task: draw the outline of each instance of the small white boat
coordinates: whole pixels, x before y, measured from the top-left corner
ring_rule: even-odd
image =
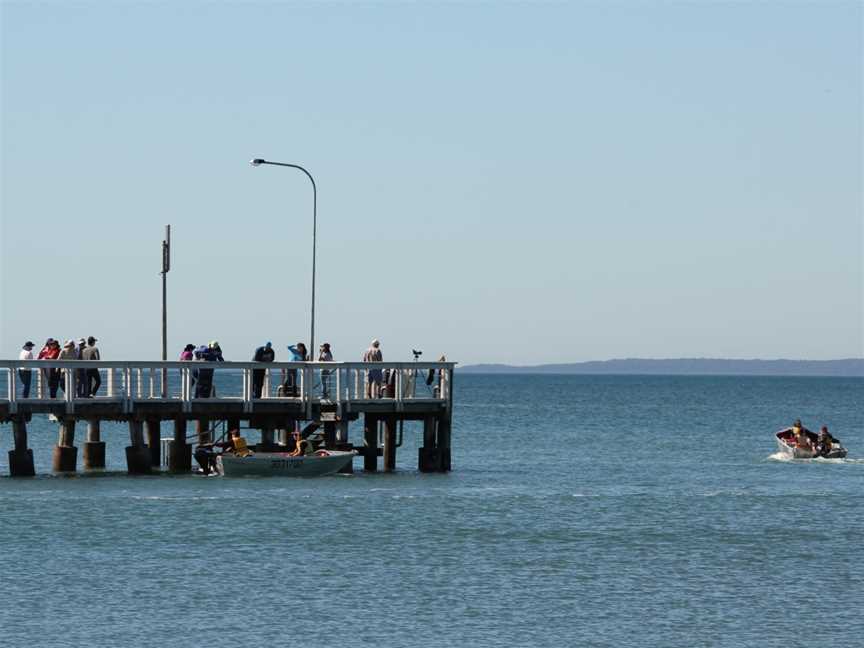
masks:
[[[349,464],[355,455],[354,451],[341,451],[319,450],[313,454],[304,456],[292,456],[288,453],[255,452],[243,457],[228,453],[220,455],[217,460],[219,474],[230,477],[243,476],[278,476],[311,477],[335,473]]]
[[[799,447],[796,440],[792,428],[787,428],[778,431],[775,435],[780,452],[789,457],[795,459],[809,459],[820,457],[832,459],[839,458],[845,458],[847,455],[847,450],[835,439],[831,448],[827,453],[821,453],[817,451],[818,445],[818,435],[805,428],[804,433],[810,441],[810,447]]]

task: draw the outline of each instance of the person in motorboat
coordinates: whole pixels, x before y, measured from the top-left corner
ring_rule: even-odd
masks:
[[[295,450],[288,454],[293,457],[302,456],[309,456],[315,454],[315,448],[312,442],[307,439],[303,439],[298,433]]]
[[[252,452],[247,443],[245,438],[241,436],[238,428],[231,431],[229,440],[213,443],[199,444],[194,454],[196,460],[201,468],[202,472],[206,475],[217,469],[217,457],[220,453],[216,450],[221,450],[221,453],[231,453],[237,456],[244,457],[251,455]]]
[[[823,425],[820,430],[815,449],[817,456],[826,457],[831,451],[835,442],[839,443],[839,440],[835,439],[829,432],[827,426]]]
[[[796,420],[792,427],[793,441],[798,448],[806,450],[812,450],[812,444],[806,430],[799,419]]]
[[[237,456],[244,457],[249,456],[252,452],[248,445],[246,440],[240,433],[239,429],[235,429],[231,431],[231,438],[222,446],[223,452],[230,452]]]

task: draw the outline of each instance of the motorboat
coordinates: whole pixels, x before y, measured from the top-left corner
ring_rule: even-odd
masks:
[[[312,454],[295,456],[285,452],[254,452],[242,457],[231,453],[222,453],[217,459],[217,469],[220,474],[228,477],[249,476],[277,476],[310,477],[333,474],[350,464],[355,455],[355,451],[343,451],[319,449]]]
[[[831,448],[826,452],[820,452],[817,450],[818,446],[818,435],[804,427],[803,432],[809,441],[809,446],[800,447],[797,442],[793,429],[791,427],[778,431],[775,435],[780,452],[789,458],[798,459],[811,459],[819,457],[831,459],[844,458],[847,456],[847,451],[838,440],[834,439]]]

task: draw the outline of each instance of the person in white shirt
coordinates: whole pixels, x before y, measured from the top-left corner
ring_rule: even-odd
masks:
[[[23,386],[22,393],[22,398],[29,398],[32,376],[32,371],[28,369],[19,369],[18,374]],[[27,341],[23,346],[22,350],[19,355],[19,360],[34,360],[34,356],[32,351],[34,347],[34,343],[31,341]]]
[[[366,398],[379,398],[381,395],[381,385],[383,378],[383,372],[379,369],[371,369],[367,371],[366,392]],[[369,347],[363,355],[363,362],[383,362],[383,355],[380,349],[380,343],[378,339],[374,339]]]

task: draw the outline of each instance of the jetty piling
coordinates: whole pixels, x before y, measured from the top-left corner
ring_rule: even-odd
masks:
[[[101,440],[100,419],[90,419],[87,423],[86,441],[83,446],[83,463],[85,469],[101,469],[105,468],[105,454],[106,444]]]
[[[12,421],[13,426],[14,444],[13,449],[8,452],[11,477],[24,477],[35,476],[35,469],[32,450],[27,447],[27,429],[25,420],[19,417]]]
[[[149,451],[151,467],[157,468],[161,466],[161,425],[159,419],[149,418],[145,421],[146,439],[146,443]]]
[[[58,433],[58,443],[54,447],[52,457],[52,470],[56,472],[75,472],[77,469],[77,455],[78,449],[74,446],[75,418],[64,418],[60,421]]]
[[[450,434],[452,418],[452,380],[455,364],[446,362],[418,363],[272,363],[236,362],[210,363],[207,367],[219,392],[196,398],[192,377],[202,364],[193,362],[77,361],[42,360],[38,361],[0,360],[0,423],[11,423],[15,445],[9,453],[10,474],[17,476],[34,475],[33,451],[28,447],[27,423],[33,415],[51,415],[59,424],[57,443],[52,452],[52,468],[58,472],[73,472],[77,469],[76,422],[86,422],[87,432],[82,445],[85,470],[105,468],[106,447],[102,422],[121,422],[128,425],[129,445],[125,447],[128,473],[145,475],[160,466],[162,447],[160,433],[163,420],[173,422],[173,436],[165,442],[167,472],[183,473],[191,470],[193,446],[187,442],[188,421],[194,421],[197,443],[212,443],[217,435],[248,426],[262,434],[256,450],[293,450],[295,429],[316,430],[326,449],[355,450],[367,472],[377,472],[379,455],[386,473],[395,470],[405,421],[423,422],[423,441],[417,464],[421,472],[450,470]],[[103,374],[102,388],[93,398],[75,395],[76,370],[95,370]],[[35,394],[21,399],[16,381],[18,369],[33,370],[37,376]],[[43,378],[49,369],[62,371],[64,390],[51,399]],[[390,376],[380,393],[370,390],[367,377],[373,368]],[[253,370],[266,370],[263,392],[255,399],[252,387]],[[349,423],[361,421],[361,437],[351,444]],[[297,375],[298,382],[284,387],[285,377]]]
[[[143,423],[140,419],[131,419],[128,421],[130,438],[130,445],[125,448],[127,463],[127,467],[129,474],[149,474],[151,471],[150,449],[144,444]]]
[[[377,471],[378,437],[378,418],[374,415],[367,414],[364,418],[364,443],[363,447],[364,467],[364,471],[369,472],[373,472]]]
[[[173,419],[174,423],[174,432],[173,439],[169,442],[167,452],[167,463],[169,472],[176,473],[182,473],[191,471],[192,447],[186,440],[187,423],[186,419],[178,416]]]

